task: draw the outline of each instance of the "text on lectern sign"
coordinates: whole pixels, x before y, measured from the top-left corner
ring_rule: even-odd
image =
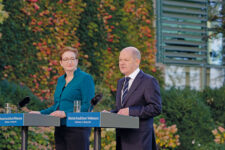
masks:
[[[16,114],[0,114],[0,126],[23,126],[24,116],[23,114],[18,114],[14,113]]]
[[[67,126],[74,127],[100,127],[100,113],[98,112],[87,113],[83,112],[85,113],[68,113],[67,116]]]

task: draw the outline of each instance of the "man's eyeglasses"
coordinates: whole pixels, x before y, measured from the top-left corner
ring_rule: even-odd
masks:
[[[73,57],[71,58],[63,58],[62,61],[67,62],[72,61],[73,62],[77,59]]]

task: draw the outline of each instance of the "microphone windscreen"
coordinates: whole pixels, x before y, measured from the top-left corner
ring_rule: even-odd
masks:
[[[28,97],[26,97],[22,100],[19,102],[19,107],[23,107],[30,102],[30,97],[26,96]]]
[[[101,93],[96,95],[94,96],[96,97],[92,98],[91,103],[92,106],[94,106],[101,100],[103,95]]]

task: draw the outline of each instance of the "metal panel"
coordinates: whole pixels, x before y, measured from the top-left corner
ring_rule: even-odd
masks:
[[[165,7],[164,6],[163,11],[169,12],[172,13],[170,12],[175,13],[179,13],[190,14],[205,15],[205,12],[201,10],[191,9],[176,7]]]
[[[165,31],[176,31],[181,32],[182,31],[190,33],[191,32],[204,34],[205,32],[205,30],[203,29],[190,29],[184,28],[178,27],[180,28],[176,27],[168,27],[163,25],[164,32]]]
[[[48,115],[35,114],[25,113],[24,114],[24,126],[60,126],[60,118]]]
[[[120,115],[114,113],[98,112],[83,112],[81,113],[68,113],[67,116],[67,121],[66,125],[69,127],[95,127],[112,128],[139,128],[139,118],[137,117],[128,116]]]
[[[119,115],[114,113],[103,113],[102,111],[101,116],[101,123],[102,121],[101,126],[103,127],[107,127],[107,128],[111,127],[118,128],[139,128],[139,118],[130,116]]]
[[[167,33],[163,33],[163,36],[169,37],[182,38],[184,39],[185,38],[199,39],[200,41],[202,38],[203,37],[199,35],[185,34],[179,34]]]
[[[169,18],[173,18],[187,20],[196,20],[200,21],[198,20],[203,21],[207,21],[207,18],[206,17],[202,17],[199,15],[194,15],[196,14],[190,15],[186,15],[176,14],[162,13],[163,17],[167,17],[164,19]]]
[[[167,20],[162,20],[162,23],[165,24],[172,24],[181,25],[192,26],[205,27],[206,29],[206,24],[204,22],[196,23],[192,22],[188,22],[182,21],[183,22],[174,20],[173,21]]]
[[[192,3],[184,0],[182,1],[177,2],[179,1],[167,0],[160,0],[158,1],[163,1],[164,6],[165,5],[178,6],[184,7],[183,6],[187,7],[196,8],[200,8],[201,9],[205,7],[201,4],[203,3]]]
[[[202,58],[206,59],[208,57],[200,54],[190,53],[189,55],[188,53],[176,52],[170,53],[172,52],[165,52],[165,54],[168,58],[169,56],[173,57],[178,58],[176,57],[182,58],[180,57],[191,58],[201,58],[202,60]]]
[[[200,61],[187,59],[185,60],[183,60],[179,59],[181,60],[177,59],[176,60],[174,59],[170,59],[166,58],[165,61],[165,63],[170,64],[175,64],[190,65],[202,65],[201,59]]]
[[[168,37],[182,38],[185,39],[185,38],[189,38],[199,40],[203,39],[202,38],[202,36],[198,35],[183,34],[178,34],[168,33],[163,33],[163,36]]]
[[[207,22],[208,18],[207,5],[207,0],[185,0],[181,1],[175,0],[157,0],[157,16],[157,32],[157,49],[158,47],[157,61],[167,64],[178,64],[195,65],[199,65],[201,66],[207,64]]]
[[[176,45],[180,44],[178,45],[183,45],[186,46],[184,45],[188,46],[186,45],[195,46],[200,46],[201,45],[202,46],[207,45],[203,42],[190,41],[180,40],[164,40],[164,43],[167,44],[178,44]]]
[[[174,50],[180,51],[193,52],[203,52],[207,53],[206,49],[198,48],[191,47],[179,46],[165,46],[164,49],[168,51],[169,50],[173,51],[171,50],[175,51]]]

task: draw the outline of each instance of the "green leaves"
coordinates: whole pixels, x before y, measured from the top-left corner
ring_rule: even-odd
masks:
[[[164,115],[169,125],[176,124],[178,129],[178,133],[180,136],[180,140],[181,146],[178,148],[182,149],[187,150],[198,149],[198,144],[203,145],[204,145],[210,142],[213,142],[213,137],[211,131],[214,127],[214,123],[211,114],[210,109],[204,102],[200,92],[195,91],[188,88],[182,89],[178,89],[172,88],[168,90],[162,90],[161,92],[163,103],[162,102],[163,108],[163,117]],[[195,144],[192,144],[192,141],[195,141]]]

